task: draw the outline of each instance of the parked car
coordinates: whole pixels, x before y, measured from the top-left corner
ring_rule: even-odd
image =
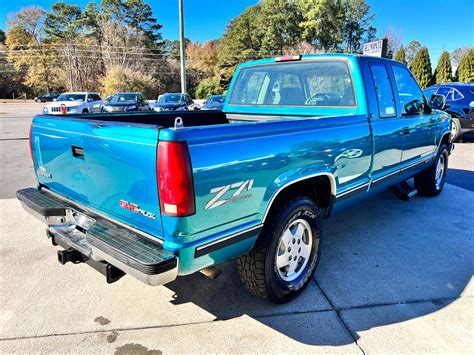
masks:
[[[452,131],[451,133],[453,141],[460,141],[465,133],[474,133],[474,83],[462,83],[456,82],[454,83],[440,83],[427,88],[424,91],[425,95],[429,100],[434,94],[439,95],[443,95],[445,98],[445,103],[443,110],[450,114],[453,119]]]
[[[284,57],[247,62],[238,66],[229,88],[229,96],[222,111],[180,111],[126,116],[94,115],[93,119],[63,120],[53,116],[39,115],[34,118],[30,132],[30,146],[38,187],[19,190],[17,196],[27,210],[47,224],[52,244],[62,246],[57,255],[61,264],[86,262],[105,275],[110,284],[127,273],[150,285],[162,285],[175,279],[236,258],[240,276],[249,291],[259,297],[281,303],[296,297],[310,282],[319,262],[323,220],[343,211],[347,206],[395,185],[405,188],[403,182],[413,177],[416,190],[422,196],[435,196],[443,191],[452,144],[450,140],[451,117],[436,106],[441,96],[434,95],[430,107],[416,81],[405,65],[389,59],[345,54],[326,54]],[[405,221],[399,220],[401,233]]]
[[[94,92],[70,92],[68,93],[64,93],[59,96],[56,101],[49,104],[43,108],[43,114],[70,114],[100,112],[103,102],[99,94]]]
[[[41,103],[54,101],[56,99],[61,95],[57,93],[48,93],[34,98],[35,102],[41,102]]]
[[[141,92],[130,92],[128,93],[118,93],[114,95],[103,104],[101,111],[104,112],[109,112],[132,111],[150,111],[150,106]]]
[[[204,103],[201,108],[203,110],[222,110],[224,103],[225,99],[225,95],[210,95]]]
[[[157,100],[155,104],[153,104],[153,110],[158,111],[183,110],[194,110],[194,103],[189,94],[183,93],[164,93],[166,94],[159,95]]]

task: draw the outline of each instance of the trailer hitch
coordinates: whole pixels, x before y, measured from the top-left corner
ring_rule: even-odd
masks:
[[[80,263],[85,262],[88,258],[78,251],[73,248],[68,248],[70,249],[61,250],[57,251],[58,259],[59,263],[63,265],[69,262],[76,264]]]

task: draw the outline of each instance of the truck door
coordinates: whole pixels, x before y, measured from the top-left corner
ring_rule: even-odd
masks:
[[[402,121],[395,100],[394,90],[387,66],[382,62],[375,62],[368,62],[369,73],[366,77],[366,85],[369,101],[369,117],[373,136],[374,148],[374,152],[371,177],[373,186],[397,177],[401,161],[403,146],[403,128],[405,124]]]
[[[403,149],[401,167],[403,169],[423,162],[427,157],[432,155],[436,147],[435,141],[436,137],[436,126],[435,121],[440,118],[429,109],[422,91],[411,73],[403,66],[391,64],[397,89],[395,94],[398,98],[397,102],[401,115],[401,119],[403,123]]]

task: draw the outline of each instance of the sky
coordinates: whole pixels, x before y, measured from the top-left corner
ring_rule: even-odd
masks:
[[[376,15],[373,23],[378,30],[378,36],[382,37],[388,26],[400,34],[405,45],[412,40],[417,40],[423,45],[428,46],[432,62],[436,62],[444,49],[450,52],[459,47],[474,46],[474,0],[368,0],[372,11]],[[184,0],[185,20],[185,36],[194,41],[203,42],[221,37],[229,21],[240,14],[246,7],[256,4],[259,0]],[[162,32],[164,38],[172,40],[178,38],[178,0],[148,0],[159,23],[163,25]],[[55,0],[0,0],[0,28],[5,30],[8,13],[19,11],[22,7],[32,5],[41,6],[48,10]],[[83,9],[89,0],[61,0],[66,3],[80,5]]]

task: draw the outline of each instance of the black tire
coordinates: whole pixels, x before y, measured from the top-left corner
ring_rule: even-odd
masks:
[[[448,159],[449,155],[447,146],[444,144],[440,146],[437,157],[431,166],[426,170],[416,175],[414,179],[415,187],[418,191],[418,195],[430,197],[437,196],[442,190],[444,186],[446,180],[446,176],[448,168]],[[437,170],[438,164],[442,158],[443,162],[441,163],[444,167],[442,173],[441,180],[438,181],[437,176]]]
[[[262,232],[252,250],[246,254],[238,258],[237,263],[240,277],[246,288],[257,297],[270,300],[276,303],[283,303],[292,300],[304,290],[311,280],[320,258],[321,216],[318,208],[312,200],[304,197],[300,197],[287,202],[271,215],[266,223]],[[300,265],[301,274],[292,281],[285,281],[281,276],[276,264],[277,254],[283,233],[296,221],[301,219],[307,222],[311,230],[312,240],[309,258],[304,267],[304,263]],[[295,253],[298,247],[293,238],[294,249]],[[299,263],[303,259],[298,257]],[[309,240],[309,234],[305,234]]]
[[[87,109],[83,109],[82,112],[82,114],[87,114],[88,112],[88,110]]]
[[[453,117],[452,120],[453,128],[451,131],[452,136],[451,137],[451,142],[456,142],[460,141],[462,137],[461,128],[460,122],[458,118]]]

